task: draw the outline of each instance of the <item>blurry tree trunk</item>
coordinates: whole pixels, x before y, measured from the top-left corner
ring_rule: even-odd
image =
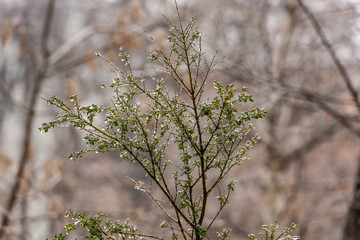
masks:
[[[27,163],[29,159],[29,155],[31,148],[31,140],[33,128],[33,122],[35,115],[35,110],[36,104],[39,98],[39,95],[47,66],[47,60],[49,56],[49,52],[47,47],[47,43],[50,31],[51,23],[52,18],[55,5],[55,0],[49,0],[47,7],[46,14],[42,31],[41,42],[41,58],[40,66],[34,66],[38,68],[37,69],[35,75],[33,87],[30,94],[30,98],[28,107],[26,115],[25,124],[24,137],[22,145],[21,155],[18,167],[16,171],[15,181],[10,191],[9,197],[6,203],[5,208],[6,211],[2,217],[0,229],[0,239],[4,239],[5,233],[5,228],[10,225],[10,215],[11,215],[20,191],[22,179],[23,179]],[[37,56],[33,56],[34,58]]]
[[[357,172],[355,178],[355,184],[352,202],[349,209],[343,234],[343,240],[359,240],[360,238],[360,180],[360,165],[359,163],[358,166]],[[360,156],[359,158],[359,162],[360,164]]]
[[[280,171],[289,166],[291,159],[285,159],[281,151],[281,143],[279,140],[277,129],[279,128],[280,117],[283,110],[284,95],[280,92],[278,98],[274,103],[272,108],[269,112],[267,117],[269,124],[269,135],[271,136],[271,140],[267,145],[267,150],[268,158],[267,162],[268,168],[271,174],[271,179],[267,189],[270,200],[270,208],[271,216],[278,216],[281,207],[280,198],[282,189],[281,188],[278,176]],[[292,2],[285,5],[286,12],[288,16],[288,22],[282,33],[282,40],[277,53],[276,58],[272,56],[275,60],[273,66],[272,76],[280,85],[284,83],[285,79],[285,72],[287,65],[287,59],[292,38],[296,24],[296,13]]]

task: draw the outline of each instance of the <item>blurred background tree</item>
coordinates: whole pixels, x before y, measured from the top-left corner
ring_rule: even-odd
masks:
[[[205,48],[207,53],[226,57],[213,71],[217,79],[226,82],[234,82],[239,89],[245,84],[257,100],[256,104],[267,108],[269,115],[257,126],[263,140],[251,160],[232,175],[240,182],[232,200],[236,205],[224,211],[215,227],[221,229],[224,225],[231,226],[233,239],[247,239],[248,232],[256,232],[260,224],[272,222],[274,216],[282,226],[295,221],[299,226],[297,234],[304,239],[359,239],[359,175],[360,149],[359,145],[360,127],[359,77],[360,5],[358,1],[300,0],[268,1],[260,0],[236,0],[224,1],[209,0],[205,1],[178,1],[185,19],[195,15],[198,24],[206,36]],[[114,77],[108,66],[94,57],[97,50],[108,59],[118,63],[118,49],[123,46],[132,56],[133,68],[150,76],[153,70],[144,57],[155,48],[143,32],[144,28],[161,44],[166,39],[168,26],[161,13],[171,18],[176,18],[172,0],[133,0],[45,1],[1,0],[0,19],[0,192],[1,239],[42,239],[61,231],[64,221],[63,214],[66,209],[75,208],[93,214],[101,211],[116,219],[130,218],[139,225],[154,221],[154,226],[146,226],[151,230],[158,225],[158,213],[147,197],[133,190],[133,184],[126,176],[144,180],[137,168],[121,161],[117,154],[89,155],[75,162],[67,160],[68,155],[82,146],[81,138],[75,130],[67,129],[40,136],[37,130],[41,123],[54,118],[55,114],[40,98],[54,94],[66,98],[76,93],[84,104],[94,102],[101,104],[106,98],[98,88],[99,84]]]

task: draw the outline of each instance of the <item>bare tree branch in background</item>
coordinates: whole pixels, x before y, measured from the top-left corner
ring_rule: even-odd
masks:
[[[334,50],[332,45],[328,39],[327,38],[319,22],[309,8],[304,4],[302,0],[297,0],[297,1],[299,5],[306,15],[307,16],[320,39],[323,45],[326,49],[330,55],[334,63],[345,83],[348,90],[353,98],[353,100],[355,103],[357,107],[359,112],[360,112],[360,104],[358,92],[353,85],[352,81],[345,67]]]

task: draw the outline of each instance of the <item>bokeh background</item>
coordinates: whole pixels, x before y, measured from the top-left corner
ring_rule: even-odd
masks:
[[[360,0],[203,0],[193,1],[177,0],[184,20],[194,16],[203,35],[203,44],[208,56],[215,54],[223,59],[213,71],[213,78],[226,83],[234,83],[238,89],[245,85],[253,95],[256,104],[267,109],[268,114],[265,119],[255,122],[256,130],[263,138],[250,155],[252,159],[230,173],[239,182],[230,204],[221,215],[214,228],[216,232],[227,226],[232,228],[232,239],[247,239],[247,234],[259,232],[261,224],[271,223],[275,217],[281,225],[298,224],[297,234],[304,240],[360,239],[360,140]],[[162,220],[162,213],[145,193],[136,190],[127,176],[150,183],[136,165],[122,161],[117,153],[107,154],[89,154],[74,162],[67,159],[70,153],[83,147],[82,136],[79,131],[69,128],[56,129],[41,135],[37,130],[41,123],[56,118],[56,109],[47,106],[43,99],[55,94],[64,99],[76,93],[82,104],[96,103],[107,104],[112,92],[101,89],[99,84],[111,81],[115,76],[108,64],[95,56],[96,51],[120,66],[118,55],[120,46],[130,53],[134,72],[149,77],[154,74],[152,66],[147,60],[147,54],[155,49],[144,29],[160,44],[166,46],[169,24],[162,15],[176,22],[176,12],[173,0],[0,0],[0,233],[0,239],[45,239],[63,231],[65,210],[71,208],[94,214],[100,211],[115,219],[129,219],[145,230],[162,233],[158,228]]]

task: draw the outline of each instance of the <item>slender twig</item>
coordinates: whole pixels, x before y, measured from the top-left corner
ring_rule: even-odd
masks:
[[[176,223],[178,224],[178,221],[161,205],[160,200],[156,199],[154,195],[146,188],[143,186],[143,182],[138,181],[133,179],[133,178],[127,176],[127,178],[131,180],[131,181],[135,183],[135,188],[140,190],[146,192],[159,207],[165,214],[167,216]]]
[[[346,85],[346,86],[352,97],[357,107],[359,112],[360,112],[360,105],[359,96],[358,92],[353,85],[352,81],[344,65],[336,53],[332,45],[325,34],[322,27],[317,19],[310,9],[306,6],[302,0],[297,0],[298,4],[305,14],[310,21],[317,34],[320,39],[322,44],[328,52],[335,65],[339,72]]]

